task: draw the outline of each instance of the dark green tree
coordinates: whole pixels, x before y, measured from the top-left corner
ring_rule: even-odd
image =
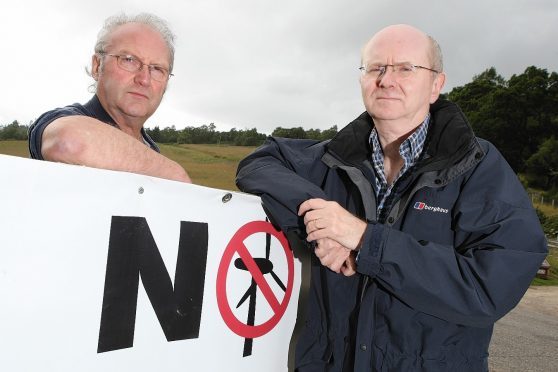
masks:
[[[527,168],[527,175],[530,185],[548,190],[554,190],[558,189],[558,140],[553,136],[542,143],[537,152],[532,155],[526,162]]]
[[[162,130],[161,130],[159,135],[160,137],[160,142],[169,144],[170,143],[177,143],[178,141],[178,133],[174,125],[170,126],[172,127],[166,127]]]
[[[237,131],[237,135],[234,141],[234,144],[240,146],[259,146],[264,142],[266,138],[265,134],[258,133],[256,128],[251,128],[253,129],[248,129]]]
[[[161,142],[161,132],[159,126],[156,126],[152,129],[146,129],[147,132],[150,136],[155,142]]]
[[[18,121],[14,120],[11,124],[4,126],[0,126],[0,140],[26,140],[29,127],[24,125],[20,125]]]
[[[493,67],[474,77],[473,81],[461,87],[456,87],[448,94],[448,98],[460,106],[468,118],[477,136],[487,139],[499,149],[515,171],[520,172],[525,171],[526,161],[531,155],[535,153],[542,142],[551,135],[558,136],[558,127],[556,119],[558,112],[558,77],[556,73],[549,74],[545,69],[529,66],[522,74],[514,75],[507,81],[499,75]]]
[[[279,137],[290,138],[299,139],[303,139],[307,138],[305,130],[301,127],[286,128],[278,127],[272,132],[272,136]]]
[[[320,140],[325,140],[332,139],[337,133],[338,132],[337,125],[335,125],[330,128],[322,131]]]

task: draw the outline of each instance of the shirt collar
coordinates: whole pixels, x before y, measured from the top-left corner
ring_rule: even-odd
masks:
[[[88,102],[84,104],[84,107],[91,113],[93,117],[99,120],[116,128],[120,129],[118,125],[114,120],[103,107],[96,93]],[[145,144],[159,152],[159,148],[155,142],[151,139],[143,127],[142,126],[141,131],[142,140]]]
[[[411,151],[413,161],[416,161],[422,152],[426,138],[429,126],[430,119],[431,117],[429,112],[426,117],[423,121],[415,130],[400,146],[400,154],[404,146],[409,146]],[[376,156],[380,155],[383,159],[383,153],[376,128],[374,127],[371,132],[369,141],[371,145],[373,155]]]
[[[91,115],[101,121],[111,125],[111,126],[118,127],[118,126],[112,118],[102,106],[99,99],[96,93],[88,102],[83,105],[94,115]]]

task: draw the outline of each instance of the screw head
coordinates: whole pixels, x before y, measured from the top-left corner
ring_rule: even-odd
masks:
[[[230,193],[226,193],[222,198],[222,202],[225,203],[229,202],[232,198],[232,194]]]

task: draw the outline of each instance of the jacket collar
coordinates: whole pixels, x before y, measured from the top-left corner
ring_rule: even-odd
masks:
[[[475,147],[481,152],[472,129],[464,115],[457,105],[445,100],[439,99],[429,108],[432,117],[424,149],[425,152],[418,166],[421,172],[444,169],[454,164],[468,153]],[[371,149],[368,141],[374,123],[369,113],[365,112],[341,130],[328,144],[328,149],[332,155],[346,163],[357,166],[361,164],[371,156]]]

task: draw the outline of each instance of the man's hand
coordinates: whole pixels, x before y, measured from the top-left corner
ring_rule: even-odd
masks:
[[[331,239],[325,238],[316,241],[316,247],[314,251],[316,255],[322,264],[337,273],[342,273],[346,276],[350,276],[356,273],[356,264],[354,258],[353,251],[341,245],[337,242]]]
[[[304,222],[306,227],[307,237],[307,241],[316,241],[327,238],[336,241],[341,245],[351,250],[359,249],[359,244],[368,224],[356,217],[335,202],[321,199],[308,199],[299,206],[298,216],[304,215]]]

